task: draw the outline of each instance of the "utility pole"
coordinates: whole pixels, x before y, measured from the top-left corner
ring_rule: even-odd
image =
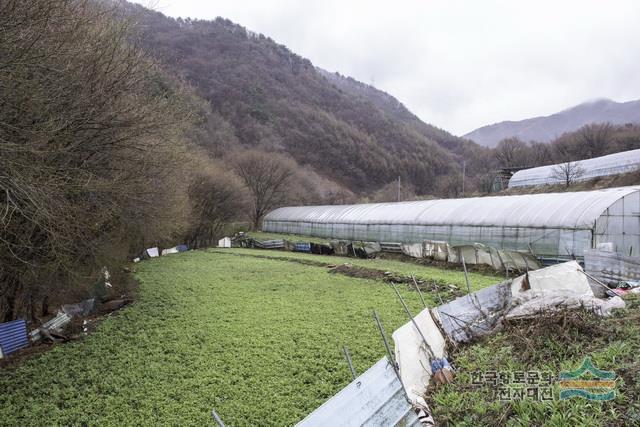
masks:
[[[462,165],[462,196],[464,196],[465,186],[466,165],[466,161],[464,160],[463,160]]]
[[[399,202],[401,201],[401,197],[400,193],[401,191],[401,178],[402,177],[398,176],[397,191],[397,201]]]

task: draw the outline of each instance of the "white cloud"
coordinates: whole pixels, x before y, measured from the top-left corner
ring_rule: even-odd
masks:
[[[636,56],[640,50],[640,2],[633,0],[562,0],[501,1],[497,0],[436,1],[430,0],[381,1],[351,0],[298,1],[290,0],[160,0],[154,8],[168,15],[206,19],[223,16],[252,30],[266,35],[323,68],[350,76],[389,92],[425,121],[458,134],[463,134],[479,126],[509,119],[515,120],[553,113],[589,99],[607,97],[620,101],[640,98],[640,61]]]

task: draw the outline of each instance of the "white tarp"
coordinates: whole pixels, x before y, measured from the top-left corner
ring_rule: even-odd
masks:
[[[593,310],[602,315],[609,315],[612,308],[624,308],[624,301],[612,301],[602,300],[595,297],[587,278],[579,264],[575,260],[534,271],[513,280],[511,287],[512,294],[511,309],[505,314],[506,318],[526,317],[535,315],[541,312],[556,309],[585,307]]]
[[[146,251],[148,256],[152,258],[154,257],[158,257],[159,255],[159,251],[157,247],[152,247],[154,248],[148,248]]]
[[[596,298],[580,265],[575,261],[568,262],[529,272],[512,280],[479,290],[437,307],[433,311],[448,337],[455,342],[464,342],[476,337],[489,334],[501,326],[501,319],[536,316],[542,312],[555,309],[584,307],[604,316],[609,315],[612,309],[624,307],[624,302],[621,298],[602,299]]]
[[[411,321],[410,321],[392,333],[395,346],[395,357],[399,367],[402,382],[412,403],[418,406],[424,406],[423,397],[426,393],[430,378],[432,374],[429,354],[420,334]],[[431,315],[430,310],[427,308],[415,316],[415,320],[428,343],[436,358],[443,358],[445,354],[445,340]]]
[[[170,248],[162,250],[161,255],[164,256],[170,254],[180,253],[177,247],[172,247],[174,248]]]
[[[221,239],[220,239],[218,243],[218,247],[225,248],[231,248],[231,238],[229,237],[225,237]]]
[[[423,258],[423,244],[421,243],[415,243],[409,244],[403,243],[405,244],[401,244],[401,252],[406,255],[416,258]]]
[[[439,261],[447,261],[450,250],[450,247],[448,243],[444,241],[428,240],[423,241],[423,256],[428,258],[432,258]]]

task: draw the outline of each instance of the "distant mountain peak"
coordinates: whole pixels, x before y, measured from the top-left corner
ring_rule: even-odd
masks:
[[[546,116],[541,116],[518,121],[504,121],[479,128],[463,136],[485,146],[493,147],[505,138],[516,137],[526,142],[530,141],[549,142],[565,133],[574,131],[587,124],[608,122],[614,124],[640,123],[640,100],[625,102],[617,102],[608,98],[603,97],[589,100],[556,113]]]

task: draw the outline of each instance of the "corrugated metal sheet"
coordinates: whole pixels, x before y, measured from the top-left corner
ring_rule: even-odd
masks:
[[[584,172],[582,176],[578,177],[577,181],[589,180],[597,177],[625,173],[640,169],[640,149],[637,149],[608,155],[600,157],[575,162]],[[554,176],[554,172],[560,164],[556,164],[521,170],[515,173],[511,178],[508,185],[509,188],[550,184],[563,184],[562,180]]]
[[[6,356],[16,351],[29,345],[29,342],[27,338],[27,329],[25,320],[16,320],[0,324],[0,349],[2,350],[2,354]]]
[[[407,401],[401,384],[394,371],[385,358],[383,358],[317,409],[297,424],[298,427],[321,427],[330,426],[335,427],[378,426],[419,426],[420,424],[416,415]]]
[[[60,332],[71,320],[70,316],[63,312],[58,312],[57,316],[53,318],[41,326],[41,328],[56,332]],[[41,339],[40,327],[30,332],[30,337],[33,342],[37,341]]]
[[[402,251],[402,243],[390,242],[380,242],[380,246],[382,251],[387,252],[394,252],[401,253]]]

